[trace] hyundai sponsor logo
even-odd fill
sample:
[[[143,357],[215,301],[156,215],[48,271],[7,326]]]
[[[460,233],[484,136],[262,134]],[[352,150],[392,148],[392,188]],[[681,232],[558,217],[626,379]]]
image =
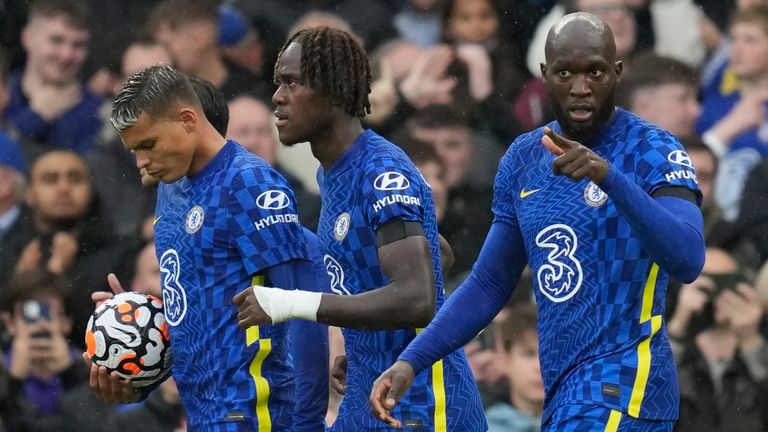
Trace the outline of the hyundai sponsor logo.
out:
[[[693,180],[698,185],[697,177],[693,172],[686,170],[678,170],[670,173],[665,174],[666,181],[671,183],[677,180],[686,180],[684,179]]]
[[[387,196],[377,200],[373,205],[373,209],[376,213],[381,210],[385,207],[396,203],[400,203],[408,205],[412,205],[421,206],[420,198],[406,195],[396,194],[395,195]]]
[[[286,193],[278,190],[269,190],[259,195],[256,200],[257,207],[267,210],[279,210],[288,207],[290,204],[290,199]]]
[[[374,187],[379,190],[385,191],[402,190],[409,188],[410,184],[409,180],[403,175],[397,172],[391,172],[393,171],[380,174],[374,181]]]
[[[690,158],[685,151],[681,150],[674,150],[668,154],[668,160],[675,164],[682,165],[688,167],[693,168],[693,166]]]

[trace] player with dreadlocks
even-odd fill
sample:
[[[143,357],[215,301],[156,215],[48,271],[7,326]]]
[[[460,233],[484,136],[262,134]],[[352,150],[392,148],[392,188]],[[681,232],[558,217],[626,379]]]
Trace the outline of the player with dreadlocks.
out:
[[[256,286],[235,296],[241,327],[297,319],[312,320],[343,327],[348,365],[346,391],[333,431],[389,430],[369,413],[368,398],[374,379],[399,356],[402,350],[432,318],[444,301],[439,242],[432,195],[428,185],[402,150],[371,130],[364,130],[360,119],[370,111],[369,100],[371,74],[366,53],[349,33],[324,27],[302,30],[291,37],[282,48],[275,69],[275,82],[279,86],[273,97],[280,139],[286,146],[309,141],[313,154],[321,164],[317,175],[323,201],[318,230],[318,237],[334,295]],[[422,431],[483,431],[487,429],[478,392],[463,352],[457,349],[414,378],[414,384],[393,413],[402,426]]]

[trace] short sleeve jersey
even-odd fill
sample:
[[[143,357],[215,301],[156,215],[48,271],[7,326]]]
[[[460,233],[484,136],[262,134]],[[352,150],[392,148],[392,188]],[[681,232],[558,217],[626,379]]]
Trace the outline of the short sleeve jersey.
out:
[[[233,141],[228,141],[219,153],[197,174],[159,187],[155,220],[156,249],[161,271],[165,315],[170,327],[173,373],[185,408],[190,429],[211,431],[270,430],[285,430],[291,426],[291,370],[287,361],[285,325],[254,326],[245,331],[237,327],[237,310],[231,299],[255,280],[260,283],[266,268],[295,259],[310,260],[304,234],[299,223],[294,197],[285,180],[263,160],[245,150]]]
[[[368,130],[359,136],[348,152],[327,171],[320,168],[318,172],[322,203],[318,234],[326,270],[331,279],[331,290],[338,295],[358,294],[379,288],[390,283],[379,265],[376,233],[383,225],[396,219],[421,223],[430,247],[434,271],[437,307],[441,306],[444,300],[437,227],[431,190],[417,169],[403,151],[374,132]],[[392,413],[412,429],[426,431],[464,430],[485,430],[485,422],[478,392],[463,352],[457,350],[417,376],[412,387]],[[343,329],[348,366],[347,373],[347,390],[336,421],[332,427],[333,431],[387,430],[386,425],[371,415],[367,399],[376,378],[393,363],[416,334],[415,328],[381,331]]]
[[[566,405],[600,405],[621,411],[638,418],[670,420],[677,417],[679,395],[675,365],[665,331],[662,327],[668,274],[651,260],[625,218],[617,210],[609,196],[588,179],[576,182],[564,176],[555,176],[552,171],[553,155],[540,143],[544,132],[541,128],[518,137],[501,161],[495,184],[493,210],[496,220],[510,224],[520,230],[531,269],[539,312],[540,363],[546,392],[544,420],[548,418],[554,408]],[[663,187],[683,187],[692,190],[700,197],[691,161],[678,141],[670,134],[619,108],[610,122],[589,147],[650,195]],[[554,121],[548,126],[560,134],[559,125]]]

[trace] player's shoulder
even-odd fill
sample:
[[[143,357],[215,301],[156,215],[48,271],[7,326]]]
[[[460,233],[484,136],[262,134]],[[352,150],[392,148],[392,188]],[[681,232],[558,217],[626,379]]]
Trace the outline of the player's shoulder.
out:
[[[369,175],[373,173],[381,173],[389,171],[401,171],[404,173],[414,173],[418,172],[414,164],[402,149],[384,137],[373,132],[369,131],[368,142],[365,151],[361,152],[361,169],[365,175]]]
[[[619,114],[626,117],[625,126],[621,131],[621,136],[617,137],[627,145],[634,147],[634,150],[641,153],[649,151],[674,151],[682,148],[682,145],[674,135],[658,126],[643,119],[628,111],[618,108]]]
[[[556,122],[553,121],[545,125],[519,135],[514,140],[507,149],[500,162],[499,170],[522,166],[526,166],[529,161],[537,160],[548,154],[541,141],[544,135],[544,128],[547,127],[554,130],[560,130]]]
[[[239,187],[247,187],[273,185],[277,185],[283,187],[288,187],[287,181],[270,165],[262,158],[244,149],[238,144],[233,152],[231,162],[227,168],[226,172],[222,173],[226,178],[225,182],[228,186]]]

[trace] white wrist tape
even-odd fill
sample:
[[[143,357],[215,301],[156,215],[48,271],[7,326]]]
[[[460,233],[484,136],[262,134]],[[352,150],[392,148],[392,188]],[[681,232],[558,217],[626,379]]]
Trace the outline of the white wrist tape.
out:
[[[253,290],[261,307],[271,319],[274,324],[281,323],[293,318],[297,318],[312,321],[317,321],[317,313],[320,303],[322,295],[321,293],[297,290],[289,290],[253,285]]]

